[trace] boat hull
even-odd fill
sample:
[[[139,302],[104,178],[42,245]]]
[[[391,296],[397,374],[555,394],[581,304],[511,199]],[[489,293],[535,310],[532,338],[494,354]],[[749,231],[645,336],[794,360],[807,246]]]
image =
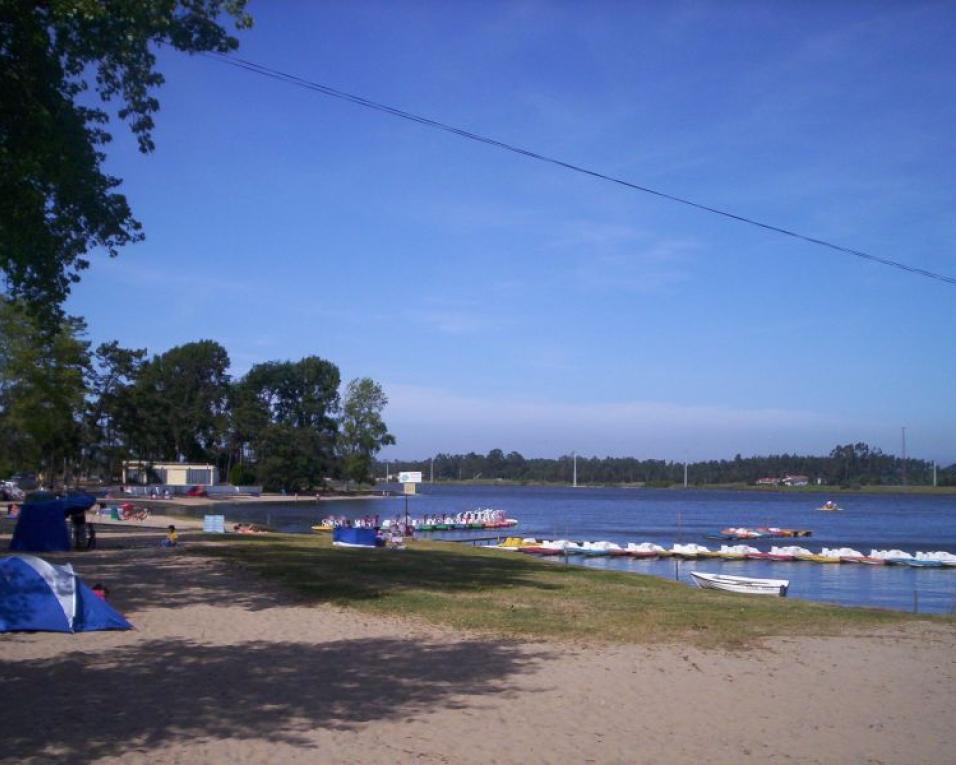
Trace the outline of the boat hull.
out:
[[[699,572],[691,572],[691,576],[698,587],[705,589],[711,589],[742,594],[766,595],[782,597],[786,596],[789,586],[789,580],[762,579],[711,574]]]

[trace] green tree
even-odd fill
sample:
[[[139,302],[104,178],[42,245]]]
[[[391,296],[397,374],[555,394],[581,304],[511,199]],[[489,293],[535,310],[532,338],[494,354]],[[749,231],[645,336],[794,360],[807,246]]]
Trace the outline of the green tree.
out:
[[[232,397],[234,404],[232,446],[241,452],[249,447],[255,457],[259,482],[271,489],[303,490],[321,486],[325,477],[334,471],[338,429],[340,372],[335,364],[311,355],[296,362],[269,362],[255,365],[235,388]]]
[[[85,419],[85,472],[100,468],[108,479],[117,474],[119,460],[128,456],[128,446],[121,438],[121,424],[132,415],[131,397],[133,384],[138,377],[146,354],[146,349],[127,349],[120,346],[116,340],[98,345],[88,374],[87,383],[90,399]]]
[[[132,451],[142,458],[152,460],[156,459],[202,461],[216,458],[221,450],[226,427],[226,403],[229,390],[229,353],[218,343],[208,339],[175,347],[145,363],[130,393],[127,410],[118,414]]]
[[[16,302],[0,297],[0,434],[0,464],[6,470],[38,470],[50,484],[58,477],[68,480],[81,449],[82,437],[81,417],[85,406],[85,375],[89,366],[89,343],[82,338],[86,325],[78,318],[65,318],[53,332],[39,326],[35,318]]]
[[[119,100],[118,117],[128,123],[143,153],[153,151],[153,116],[160,106],[154,94],[165,79],[156,69],[155,47],[165,45],[184,52],[231,51],[239,45],[216,21],[225,13],[234,17],[238,29],[252,25],[243,0],[53,0],[42,2],[0,0],[0,267],[12,296],[25,299],[54,328],[61,304],[88,264],[87,255],[93,248],[102,248],[115,257],[119,248],[144,236],[124,196],[115,191],[122,181],[103,172],[104,147],[111,139],[108,114],[86,94],[92,88],[104,102]]]
[[[394,436],[389,433],[381,414],[389,401],[382,387],[369,377],[352,379],[347,386],[343,407],[340,441],[344,475],[350,480],[360,483],[372,481],[371,474],[374,456],[385,446],[396,443]]]

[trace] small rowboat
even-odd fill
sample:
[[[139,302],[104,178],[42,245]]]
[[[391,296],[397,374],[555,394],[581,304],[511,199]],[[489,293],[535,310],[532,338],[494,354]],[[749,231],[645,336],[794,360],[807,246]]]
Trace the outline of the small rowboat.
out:
[[[698,587],[706,589],[713,589],[746,594],[754,594],[780,596],[786,596],[789,585],[789,580],[772,579],[763,579],[696,572],[691,572],[692,577]]]

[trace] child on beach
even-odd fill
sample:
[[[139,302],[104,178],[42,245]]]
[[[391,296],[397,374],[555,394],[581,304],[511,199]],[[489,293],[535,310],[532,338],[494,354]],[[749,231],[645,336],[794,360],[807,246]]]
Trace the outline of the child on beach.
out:
[[[95,583],[91,589],[91,590],[96,596],[105,601],[108,599],[109,592],[107,588],[100,583]]]
[[[166,537],[162,542],[162,546],[167,547],[173,547],[177,545],[178,541],[178,534],[174,525],[169,525]]]

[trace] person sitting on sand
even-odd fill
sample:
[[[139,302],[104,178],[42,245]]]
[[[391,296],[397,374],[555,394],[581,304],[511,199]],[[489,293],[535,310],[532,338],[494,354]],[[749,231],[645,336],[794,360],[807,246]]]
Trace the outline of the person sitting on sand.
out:
[[[105,601],[108,600],[109,590],[105,586],[98,582],[99,583],[94,584],[91,590],[96,596]]]
[[[263,533],[265,530],[253,524],[236,523],[233,528],[234,532],[242,534],[256,534]]]
[[[178,534],[174,525],[169,525],[166,537],[162,542],[162,546],[167,547],[175,547],[178,542]]]

